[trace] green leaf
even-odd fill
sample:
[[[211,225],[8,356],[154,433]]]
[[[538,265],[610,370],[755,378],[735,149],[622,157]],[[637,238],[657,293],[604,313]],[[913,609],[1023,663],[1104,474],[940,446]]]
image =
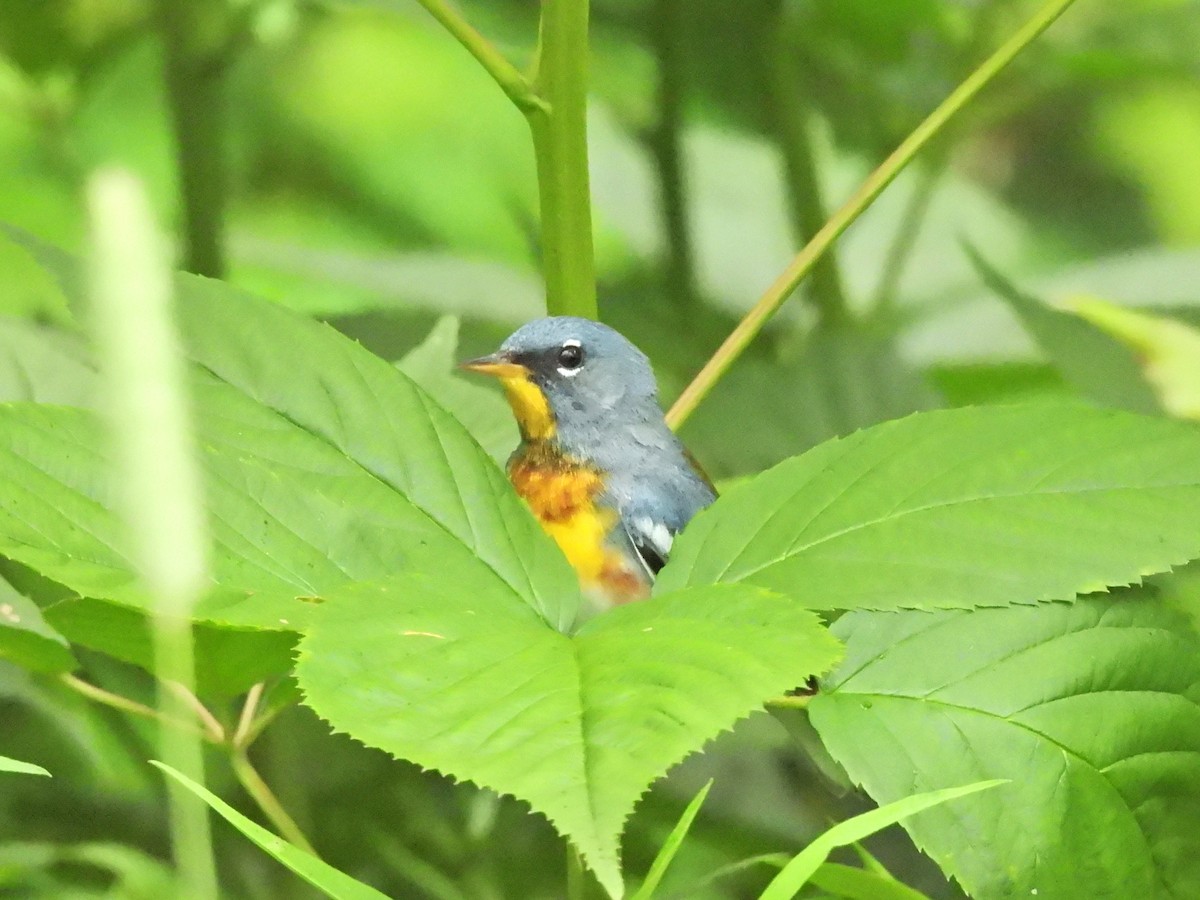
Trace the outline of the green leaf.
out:
[[[17,591],[7,580],[0,578],[0,657],[28,669],[50,673],[70,671],[76,667],[76,662],[65,639],[47,623],[37,605]]]
[[[830,666],[839,649],[813,614],[768,592],[740,586],[711,586],[620,607],[590,620],[569,636],[549,627],[518,595],[496,578],[460,568],[433,578],[409,575],[380,585],[352,585],[321,606],[302,642],[296,674],[308,705],[334,726],[368,745],[528,802],[576,845],[611,895],[621,893],[617,835],[640,795],[654,778],[764,701]]]
[[[569,627],[580,601],[575,575],[494,465],[453,418],[396,369],[330,329],[212,281],[181,274],[176,283],[179,317],[189,358],[196,364],[192,387],[215,548],[213,564],[217,589],[197,607],[199,618],[230,625],[283,630],[301,628],[313,606],[297,599],[323,596],[350,581],[379,579],[403,570],[435,572],[450,567],[494,572],[559,629]],[[13,437],[0,450],[0,552],[81,594],[143,608],[147,604],[123,554],[109,486],[102,431],[94,417],[82,411],[16,404],[0,407],[0,430]],[[67,295],[78,297],[79,267],[65,254],[18,233],[17,237],[58,277]]]
[[[0,318],[0,402],[23,400],[86,407],[91,406],[95,377],[95,372],[79,339],[72,335],[12,319]]]
[[[1160,411],[1154,395],[1146,383],[1134,356],[1127,348],[1100,329],[1068,312],[1057,310],[1020,290],[987,263],[977,251],[967,245],[966,253],[986,285],[1009,304],[1037,343],[1062,374],[1065,380],[1083,394],[1109,405],[1137,412],[1152,413]]]
[[[955,799],[1004,784],[1004,780],[987,780],[962,786],[913,795],[858,815],[837,824],[823,833],[792,859],[772,881],[758,900],[789,900],[811,879],[834,849],[860,841],[908,817]]]
[[[237,696],[258,682],[267,680],[290,670],[297,636],[290,632],[222,627],[199,623],[192,627],[195,650],[195,682],[198,695],[211,700]],[[151,616],[139,610],[89,598],[68,598],[46,606],[44,616],[62,635],[77,645],[102,652],[150,671],[155,671]]]
[[[811,884],[840,898],[851,900],[930,900],[927,896],[885,873],[833,863],[826,862],[819,867],[809,880]]]
[[[1074,301],[1073,308],[1078,315],[1123,343],[1136,353],[1146,379],[1154,390],[1163,409],[1171,415],[1200,420],[1200,330],[1171,319],[1123,308],[1117,305],[1087,298]]]
[[[387,900],[386,895],[354,879],[309,853],[289,843],[241,814],[208,790],[166,764],[151,759],[151,763],[203,801],[254,843],[307,882],[336,900]]]
[[[787,594],[813,609],[989,606],[1063,599],[1109,585],[1127,584],[1200,555],[1200,431],[1188,424],[1078,406],[1049,404],[935,411],[884,424],[820,446],[734,488],[696,518],[677,541],[655,589],[666,592],[691,584],[742,581]]]
[[[812,720],[833,755],[878,803],[981,778],[1010,778],[1012,785],[928,812],[904,825],[918,843],[977,900],[1038,895],[1045,897],[1193,897],[1200,894],[1200,854],[1196,853],[1195,823],[1200,820],[1200,642],[1178,615],[1136,591],[1117,598],[1086,598],[1075,603],[960,612],[852,613],[839,620],[833,630],[848,641],[847,657],[808,707]]]
[[[509,457],[519,441],[519,432],[510,409],[500,393],[467,381],[454,372],[458,357],[459,320],[453,317],[442,317],[422,344],[408,353],[397,365],[401,370],[456,418],[471,434],[492,459],[502,463]]]
[[[631,900],[650,900],[686,837],[714,782],[710,779],[688,805],[657,854],[644,881],[633,896]]]
[[[37,765],[1,756],[0,757],[0,772],[5,772],[27,774],[35,774],[50,777],[50,773],[45,769]]]

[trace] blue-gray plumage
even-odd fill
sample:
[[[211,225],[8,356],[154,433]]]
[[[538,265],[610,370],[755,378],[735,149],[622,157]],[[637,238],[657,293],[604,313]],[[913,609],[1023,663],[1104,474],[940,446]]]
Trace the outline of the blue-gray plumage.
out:
[[[597,508],[617,514],[603,537],[611,549],[634,558],[643,591],[668,558],[674,537],[696,513],[716,499],[713,488],[665,422],[651,365],[645,355],[618,332],[600,323],[576,317],[551,317],[530,322],[511,335],[493,355],[463,364],[468,368],[500,377],[522,430],[522,441],[509,463],[509,475],[570,559],[572,553],[554,526],[564,520],[559,508],[538,494],[547,469],[563,473],[573,464],[600,476],[591,498]]]

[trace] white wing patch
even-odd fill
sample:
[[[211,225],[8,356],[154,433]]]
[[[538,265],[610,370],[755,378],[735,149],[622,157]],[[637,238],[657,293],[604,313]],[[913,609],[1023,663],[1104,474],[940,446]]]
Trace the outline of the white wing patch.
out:
[[[626,521],[624,527],[637,557],[641,563],[651,582],[668,559],[674,536],[665,524],[645,516]]]
[[[644,541],[648,543],[664,560],[668,557],[673,543],[674,536],[664,523],[655,521],[649,517],[640,517],[634,520],[635,527]]]

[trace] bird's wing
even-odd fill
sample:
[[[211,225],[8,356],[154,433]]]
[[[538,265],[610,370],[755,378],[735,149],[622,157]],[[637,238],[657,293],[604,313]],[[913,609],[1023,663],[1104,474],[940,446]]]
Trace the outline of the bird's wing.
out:
[[[665,523],[650,516],[634,516],[623,519],[622,524],[635,552],[651,581],[667,562],[676,532]]]

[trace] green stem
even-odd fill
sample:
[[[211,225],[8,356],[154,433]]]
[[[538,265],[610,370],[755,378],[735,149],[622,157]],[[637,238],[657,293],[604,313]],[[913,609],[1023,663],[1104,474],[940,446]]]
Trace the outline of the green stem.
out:
[[[597,317],[587,146],[588,0],[543,0],[534,88],[549,106],[528,112],[534,147],[539,185],[544,270],[549,314]]]
[[[657,96],[658,120],[648,137],[647,143],[658,172],[661,212],[667,243],[666,285],[668,293],[680,307],[686,308],[694,305],[697,294],[695,282],[694,254],[688,220],[686,187],[682,152],[683,102],[685,90],[683,29],[686,24],[683,0],[656,0],[650,26],[652,43],[658,64],[658,85]]]
[[[795,234],[800,245],[808,244],[820,230],[827,218],[820,185],[811,132],[809,105],[800,90],[801,80],[797,55],[787,20],[785,6],[781,4],[776,18],[773,53],[769,55],[772,116],[775,125],[777,142],[783,159],[787,181],[789,209]],[[812,270],[809,296],[825,321],[839,321],[847,316],[847,304],[837,259],[832,251],[818,260]]]
[[[68,673],[60,675],[60,680],[74,691],[91,700],[129,714],[151,719],[189,732],[210,741],[211,737],[208,733],[195,725],[190,719],[166,720],[162,718],[160,711],[128,698],[108,691]]]
[[[224,146],[224,90],[225,60],[214,43],[213,34],[221,28],[212,18],[220,13],[221,4],[206,5],[209,0],[160,0],[161,23],[165,55],[165,78],[175,138],[182,206],[185,268],[197,274],[220,279],[226,270],[222,241],[227,187]]]
[[[243,705],[236,728],[230,742],[235,749],[243,749],[249,746],[248,739],[250,737],[264,689],[264,684],[260,682],[252,686]]]
[[[455,10],[444,0],[418,0],[423,7],[477,60],[515,105],[527,114],[547,110],[547,104],[534,90],[529,80],[492,44],[475,29]]]
[[[269,787],[250,762],[244,750],[238,749],[232,752],[230,757],[233,770],[239,782],[282,836],[292,844],[316,856],[316,852],[306,837]]]
[[[174,720],[185,719],[193,710],[179,692],[168,688],[168,682],[191,684],[194,668],[192,635],[190,619],[165,613],[157,618],[153,635],[155,672],[159,676],[158,703],[163,718],[159,728],[159,753],[165,762],[180,771],[203,778],[204,766],[201,744],[197,737],[170,724]],[[185,788],[171,779],[167,785],[171,809],[170,823],[173,847],[182,883],[188,890],[188,895],[199,899],[219,897],[207,809]]]
[[[944,127],[948,121],[964,107],[1026,47],[1068,9],[1075,0],[1048,0],[1034,16],[950,94],[866,180],[801,251],[743,319],[676,401],[667,416],[669,424],[676,429],[685,421],[768,321],[836,240]]]

